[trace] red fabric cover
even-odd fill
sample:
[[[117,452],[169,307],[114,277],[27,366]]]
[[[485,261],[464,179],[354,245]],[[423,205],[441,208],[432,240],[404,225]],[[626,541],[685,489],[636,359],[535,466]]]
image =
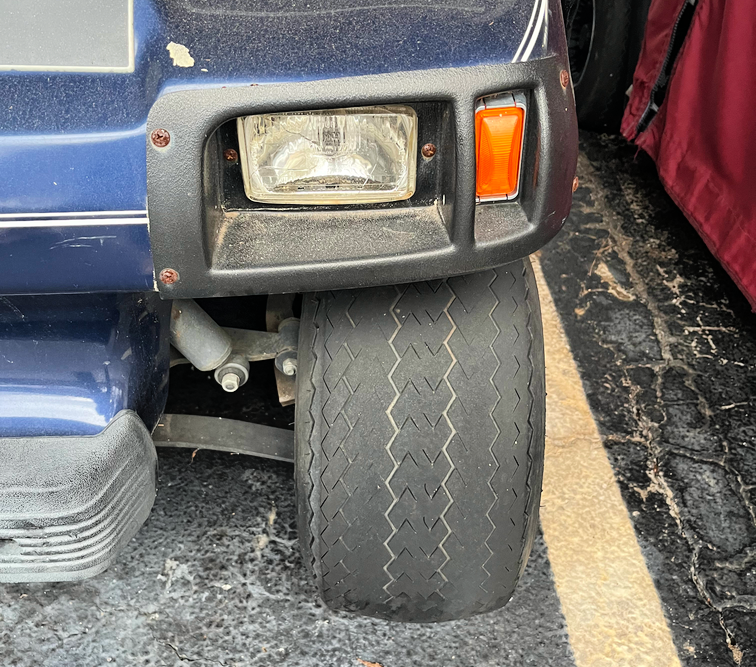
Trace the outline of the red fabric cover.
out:
[[[667,89],[667,95],[656,116],[645,131],[636,136],[637,125],[648,103],[651,90],[662,68],[674,24],[684,4],[683,0],[652,0],[642,51],[634,76],[633,89],[622,123],[622,134],[645,150],[656,162],[661,180],[668,192],[748,298],[756,311],[756,0],[699,0],[686,40],[680,52]]]

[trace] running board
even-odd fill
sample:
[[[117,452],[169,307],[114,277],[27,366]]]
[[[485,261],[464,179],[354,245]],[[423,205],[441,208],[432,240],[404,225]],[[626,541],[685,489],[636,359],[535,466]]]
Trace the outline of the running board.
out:
[[[154,445],[217,450],[257,456],[287,462],[294,460],[294,436],[292,431],[234,420],[188,415],[163,415],[152,438],[141,419],[133,411],[121,411],[99,435],[88,436],[0,438],[0,583],[76,581],[97,575],[111,565],[148,517],[155,498],[157,458]]]
[[[131,540],[148,516],[155,498],[157,456],[149,432],[140,418],[132,411],[121,411],[100,434],[92,436],[72,436],[0,438],[0,582],[35,582],[76,581],[96,575],[111,565],[123,547]]]
[[[290,463],[294,463],[294,431],[236,420],[214,417],[174,414],[163,414],[152,436],[156,446],[214,450],[255,456]]]

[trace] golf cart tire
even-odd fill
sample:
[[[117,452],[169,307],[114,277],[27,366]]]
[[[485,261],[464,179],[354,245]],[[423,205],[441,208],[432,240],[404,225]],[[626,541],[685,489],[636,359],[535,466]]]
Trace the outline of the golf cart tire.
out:
[[[629,52],[631,48],[631,33],[634,25],[633,4],[631,0],[592,0],[594,11],[590,50],[584,67],[577,79],[573,71],[573,82],[579,127],[599,132],[618,133],[626,101],[626,91],[632,78],[635,62],[629,63]]]
[[[509,600],[524,569],[536,531],[543,467],[545,408],[543,340],[537,288],[528,259],[493,270],[441,280],[375,288],[308,294],[303,298],[299,353],[295,467],[300,541],[305,558],[316,579],[323,600],[331,608],[395,621],[430,622],[453,620],[501,608]]]

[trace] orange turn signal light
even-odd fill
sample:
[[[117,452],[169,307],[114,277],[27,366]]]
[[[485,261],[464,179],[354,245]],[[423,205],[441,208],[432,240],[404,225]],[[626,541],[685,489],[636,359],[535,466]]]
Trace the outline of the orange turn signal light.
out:
[[[483,199],[505,198],[515,194],[518,188],[525,110],[518,106],[478,108],[475,119],[476,137],[477,181],[477,196]]]

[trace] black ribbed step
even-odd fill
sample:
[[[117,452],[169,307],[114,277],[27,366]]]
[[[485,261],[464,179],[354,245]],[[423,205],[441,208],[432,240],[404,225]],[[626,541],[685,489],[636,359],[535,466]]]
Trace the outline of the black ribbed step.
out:
[[[134,536],[149,514],[155,498],[157,456],[150,434],[141,419],[132,411],[122,411],[99,435],[82,437],[0,438],[0,582],[31,582],[72,581],[94,576],[111,565],[124,545]]]

